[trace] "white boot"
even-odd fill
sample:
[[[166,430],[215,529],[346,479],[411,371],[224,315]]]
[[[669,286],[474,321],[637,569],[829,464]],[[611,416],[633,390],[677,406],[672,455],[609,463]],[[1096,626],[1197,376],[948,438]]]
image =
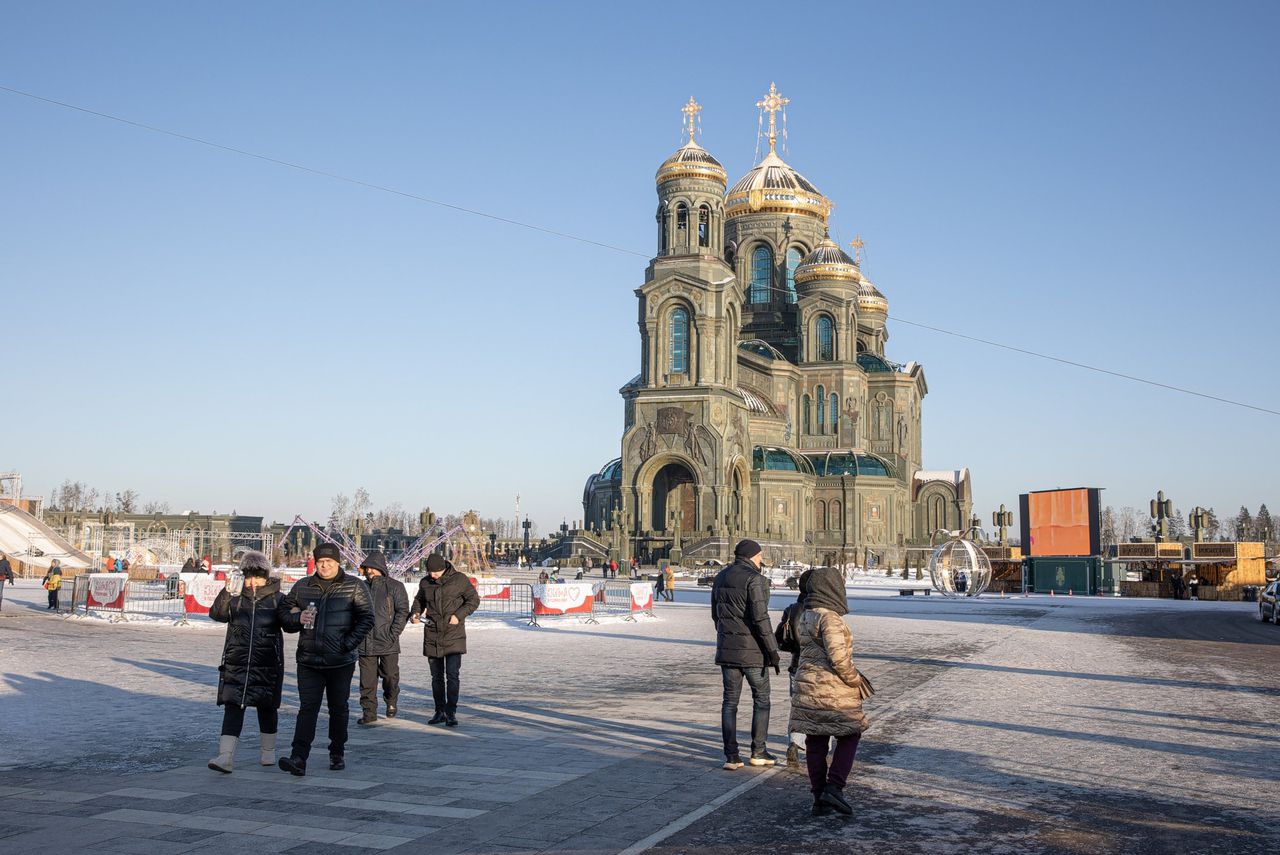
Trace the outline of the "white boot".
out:
[[[275,750],[277,733],[271,733],[269,734],[260,734],[260,764],[263,766],[275,766],[277,761],[275,754]]]
[[[219,755],[209,761],[208,768],[225,773],[231,773],[234,754],[239,740],[237,736],[223,736],[219,740]]]

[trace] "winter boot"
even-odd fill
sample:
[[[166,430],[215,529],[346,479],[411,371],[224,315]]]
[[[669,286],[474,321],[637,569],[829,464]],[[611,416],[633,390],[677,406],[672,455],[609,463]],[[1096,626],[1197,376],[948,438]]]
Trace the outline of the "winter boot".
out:
[[[845,815],[852,815],[853,809],[850,803],[845,799],[841,788],[829,783],[825,785],[822,793],[817,796],[817,800]]]
[[[280,769],[288,772],[293,775],[298,777],[305,776],[307,760],[296,755],[295,756],[285,757],[280,757],[277,764]]]
[[[263,766],[276,766],[275,747],[277,734],[271,733],[269,734],[260,734],[260,764]]]
[[[330,771],[341,771],[345,769],[345,759],[343,754],[330,754]]]
[[[824,802],[821,794],[815,794],[813,804],[811,810],[811,815],[815,817],[827,816],[833,813],[833,809]]]
[[[444,723],[446,718],[443,710],[437,710],[432,718],[428,722],[428,724],[433,725]]]
[[[222,735],[219,740],[219,754],[208,762],[208,768],[225,773],[231,773],[234,754],[238,743],[238,737]]]

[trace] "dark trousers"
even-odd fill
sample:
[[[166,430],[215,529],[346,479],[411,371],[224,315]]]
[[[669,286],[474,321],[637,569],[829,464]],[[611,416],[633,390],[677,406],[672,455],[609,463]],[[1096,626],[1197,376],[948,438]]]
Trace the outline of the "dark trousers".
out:
[[[828,784],[840,789],[844,788],[853,765],[856,752],[860,739],[860,733],[835,737],[835,748],[829,767],[827,757],[830,736],[807,735],[806,740],[806,763],[812,791],[816,796]]]
[[[244,707],[229,703],[224,705],[224,715],[221,735],[226,736],[240,737],[242,731],[246,712]],[[260,706],[256,708],[260,734],[275,734],[278,729],[278,709]]]
[[[335,668],[317,669],[299,663],[297,678],[300,706],[292,746],[292,755],[304,759],[309,756],[311,745],[314,740],[321,703],[327,698],[329,721],[329,754],[343,756],[348,736],[350,688],[356,665],[352,664]]]
[[[449,654],[443,657],[428,657],[432,678],[432,688],[435,712],[456,713],[459,698],[460,684],[459,676],[462,654]]]
[[[377,690],[379,678],[382,682],[384,700],[389,707],[397,706],[400,674],[398,662],[399,654],[387,654],[379,656],[360,656],[359,664],[360,703],[365,716],[376,717],[377,711]]]
[[[752,694],[751,748],[753,755],[765,751],[768,731],[770,708],[770,687],[768,670],[764,668],[742,668],[731,666],[722,666],[723,691],[722,712],[722,736],[726,758],[738,755],[737,724],[738,705],[744,676]]]
[[[48,596],[48,609],[55,610],[59,607],[59,590],[50,590],[47,592]]]

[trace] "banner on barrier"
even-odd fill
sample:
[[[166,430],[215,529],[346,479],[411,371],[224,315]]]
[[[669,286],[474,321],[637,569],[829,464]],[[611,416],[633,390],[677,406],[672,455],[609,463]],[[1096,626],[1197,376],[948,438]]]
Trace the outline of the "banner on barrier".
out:
[[[640,611],[648,611],[652,609],[653,605],[653,588],[649,583],[630,583],[630,589],[631,609],[633,612]]]
[[[593,584],[572,582],[533,586],[533,615],[593,614],[594,602]]]
[[[477,589],[477,593],[483,599],[511,600],[511,579],[488,578],[482,579],[470,577],[473,584]]]
[[[92,608],[116,610],[123,611],[125,600],[128,575],[120,573],[100,573],[98,574],[89,574],[89,584],[87,598],[87,607]]]
[[[219,593],[225,588],[226,583],[225,579],[220,579],[204,574],[195,574],[195,578],[185,584],[184,601],[185,611],[189,614],[208,614]]]

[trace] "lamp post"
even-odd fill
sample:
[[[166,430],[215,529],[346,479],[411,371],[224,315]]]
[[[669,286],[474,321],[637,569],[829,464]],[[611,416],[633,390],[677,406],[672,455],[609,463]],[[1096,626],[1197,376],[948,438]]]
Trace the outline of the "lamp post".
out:
[[[1155,541],[1158,545],[1168,539],[1168,521],[1173,513],[1172,501],[1165,498],[1162,490],[1157,493],[1156,498],[1150,501],[1150,516],[1155,520],[1154,529]]]
[[[1013,516],[1011,511],[1007,510],[1002,502],[998,511],[993,512],[993,524],[998,530],[999,546],[1004,547],[1008,547],[1008,528],[1012,526],[1013,522]]]

